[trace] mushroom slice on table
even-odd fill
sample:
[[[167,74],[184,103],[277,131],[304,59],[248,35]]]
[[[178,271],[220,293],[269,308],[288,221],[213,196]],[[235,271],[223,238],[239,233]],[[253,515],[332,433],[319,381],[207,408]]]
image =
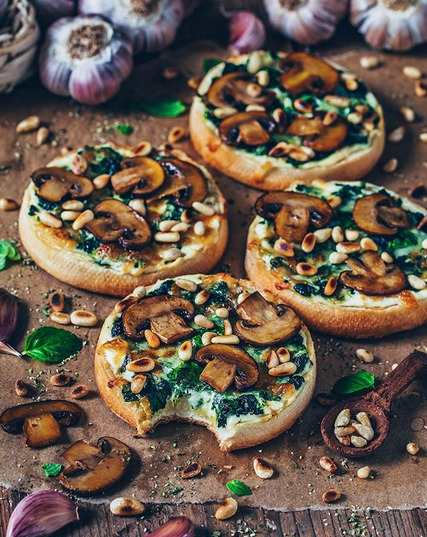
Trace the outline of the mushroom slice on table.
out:
[[[373,251],[367,251],[360,256],[360,260],[353,258],[349,258],[345,261],[351,270],[341,273],[340,278],[342,284],[366,295],[386,295],[398,293],[404,288],[407,282],[405,274],[397,265],[391,264],[385,264],[378,253]]]
[[[122,195],[131,192],[134,197],[144,196],[152,192],[158,188],[163,184],[165,178],[165,174],[161,165],[154,159],[147,157],[124,158],[120,163],[121,169],[111,177],[111,182],[114,190],[117,194]]]
[[[320,114],[312,118],[301,116],[296,117],[289,126],[286,133],[293,136],[298,136],[302,137],[304,146],[309,147],[316,151],[323,152],[327,152],[335,150],[343,144],[346,138],[348,130],[348,125],[345,119],[341,116],[337,116],[333,123],[329,125],[324,125]]]
[[[131,339],[135,341],[140,341],[144,339],[144,333],[145,329],[150,328],[159,338],[164,344],[169,344],[184,338],[188,337],[193,333],[193,329],[187,325],[185,320],[177,312],[185,316],[185,319],[191,319],[194,315],[195,311],[193,304],[187,300],[178,296],[162,295],[144,298],[135,303],[130,305],[124,312],[122,318],[123,328],[126,335]]]
[[[256,105],[268,108],[275,98],[274,92],[259,86],[259,92],[250,93],[250,84],[256,84],[256,79],[250,73],[244,72],[232,72],[224,75],[214,81],[207,95],[207,99],[210,104],[216,107],[234,107],[240,104],[245,105]]]
[[[336,69],[327,63],[321,60],[303,52],[296,52],[287,55],[281,62],[280,66],[283,71],[280,77],[280,83],[285,90],[295,95],[299,94],[305,91],[310,91],[317,95],[323,95],[334,90],[337,86],[339,81],[339,75]]]
[[[129,465],[131,458],[131,452],[128,446],[120,441],[112,437],[101,437],[95,446],[84,441],[79,441],[75,443],[61,455],[70,464],[59,475],[59,479],[63,487],[72,492],[83,495],[95,494],[106,490],[115,485],[124,475]]]
[[[353,209],[353,219],[359,228],[372,234],[389,236],[397,234],[400,228],[410,228],[410,222],[408,214],[404,209],[395,206],[391,197],[384,193],[375,193],[370,195],[359,198],[356,202]]]
[[[257,214],[264,218],[270,219],[274,218],[275,224],[275,231],[281,237],[292,242],[301,242],[306,234],[310,225],[317,229],[323,228],[332,220],[333,214],[333,210],[327,201],[317,197],[295,192],[286,192],[270,192],[263,195],[256,201],[255,208]]]
[[[86,198],[91,195],[94,189],[92,181],[87,178],[75,174],[63,168],[57,167],[46,167],[35,170],[31,175],[31,178],[37,188],[37,195],[44,200],[51,202],[61,202],[64,198],[81,199]]]
[[[123,202],[115,199],[105,199],[96,205],[93,209],[95,217],[92,221],[88,222],[85,227],[90,232],[103,244],[118,242],[124,248],[130,250],[139,250],[151,241],[151,232],[150,227],[144,217],[139,214]]]
[[[236,310],[241,319],[237,321],[234,327],[234,332],[243,340],[255,346],[264,346],[277,344],[288,340],[298,333],[301,328],[301,320],[294,311],[290,308],[281,304],[276,307],[263,298],[260,293],[255,292],[245,299]]]
[[[277,128],[277,124],[271,115],[266,112],[256,111],[238,113],[223,120],[219,126],[219,131],[221,139],[228,145],[237,145],[242,143],[251,146],[256,146],[264,144],[270,141],[271,135]]]
[[[257,381],[259,377],[259,371],[256,362],[245,352],[237,347],[231,345],[221,344],[210,344],[198,350],[195,358],[198,363],[206,365],[200,376],[200,380],[207,383],[218,392],[222,393],[234,383],[237,390],[242,391],[254,385]]]
[[[24,433],[26,436],[26,443],[28,447],[35,448],[42,448],[54,444],[60,440],[61,436],[61,429],[59,424],[52,414],[47,412],[36,416],[30,416],[25,419],[23,429]]]

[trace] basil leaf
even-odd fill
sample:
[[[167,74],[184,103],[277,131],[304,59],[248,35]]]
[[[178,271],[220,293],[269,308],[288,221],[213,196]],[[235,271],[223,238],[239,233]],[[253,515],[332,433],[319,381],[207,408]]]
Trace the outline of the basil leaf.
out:
[[[182,114],[186,111],[186,107],[184,103],[180,100],[173,99],[169,98],[151,98],[140,102],[136,107],[150,114],[162,117],[176,117]]]
[[[343,395],[354,393],[366,389],[373,389],[375,382],[375,377],[370,373],[365,371],[361,371],[356,373],[342,378],[338,380],[335,384],[332,389],[336,394]]]
[[[213,58],[209,58],[205,60],[203,64],[203,69],[206,74],[210,69],[223,62],[222,60]]]
[[[239,496],[252,495],[252,492],[250,488],[245,484],[241,481],[237,479],[234,479],[234,480],[226,483],[226,486],[230,492],[234,494]]]
[[[6,268],[8,260],[13,262],[21,260],[21,254],[14,245],[10,242],[4,240],[0,240],[0,270]]]
[[[42,469],[46,477],[55,477],[60,473],[62,469],[62,465],[60,464],[50,463],[46,463],[42,465]]]
[[[40,327],[32,332],[25,341],[23,354],[37,360],[54,363],[58,363],[80,351],[82,347],[82,341],[74,334],[66,330],[53,327]]]
[[[118,125],[117,128],[118,131],[125,135],[130,135],[133,131],[133,127],[127,124],[123,125]]]

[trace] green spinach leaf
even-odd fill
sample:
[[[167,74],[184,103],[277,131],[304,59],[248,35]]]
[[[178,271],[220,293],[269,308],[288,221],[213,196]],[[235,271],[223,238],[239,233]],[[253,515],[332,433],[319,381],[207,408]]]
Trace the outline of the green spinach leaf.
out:
[[[252,492],[250,488],[245,484],[241,481],[237,479],[235,479],[231,481],[226,483],[226,486],[230,492],[234,494],[239,496],[252,495]]]
[[[135,104],[132,106],[138,111],[143,111],[150,114],[161,117],[176,117],[181,115],[186,111],[186,107],[184,103],[180,100],[164,97],[166,98],[150,98]]]
[[[62,469],[62,465],[61,464],[51,463],[46,463],[42,465],[42,469],[46,477],[55,477],[60,473]]]
[[[375,377],[371,373],[364,371],[360,371],[354,374],[349,375],[338,380],[333,387],[334,392],[339,395],[345,395],[350,394],[366,389],[373,389],[375,382]]]
[[[40,327],[32,332],[25,341],[23,354],[40,361],[58,363],[75,354],[81,350],[82,346],[82,341],[76,335],[69,331],[53,327]]]

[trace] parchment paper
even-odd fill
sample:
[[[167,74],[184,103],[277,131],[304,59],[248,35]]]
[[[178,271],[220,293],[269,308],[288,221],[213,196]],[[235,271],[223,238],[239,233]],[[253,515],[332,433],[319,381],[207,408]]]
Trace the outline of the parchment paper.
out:
[[[90,397],[79,402],[86,415],[79,427],[65,429],[61,444],[41,450],[26,449],[23,435],[13,436],[0,431],[0,480],[3,484],[28,491],[58,486],[55,480],[45,478],[41,469],[43,462],[61,462],[60,453],[72,442],[81,438],[95,442],[100,436],[113,435],[130,445],[134,451],[132,470],[120,486],[101,498],[132,494],[144,501],[175,503],[216,501],[229,495],[224,483],[236,477],[252,487],[253,495],[241,499],[241,503],[277,509],[294,509],[324,506],[320,497],[324,490],[334,486],[344,494],[339,506],[355,504],[377,508],[423,506],[427,498],[425,455],[427,447],[425,385],[420,381],[412,385],[396,403],[389,437],[380,451],[363,461],[342,461],[333,454],[334,459],[343,470],[343,475],[332,477],[318,466],[319,457],[332,454],[322,443],[318,424],[327,410],[314,401],[292,430],[266,445],[230,454],[221,453],[213,436],[207,430],[184,424],[171,424],[159,427],[148,439],[133,439],[131,428],[110,412],[97,393],[92,364],[99,327],[88,329],[68,327],[88,342],[77,359],[67,362],[65,369],[78,374],[78,381],[89,385],[93,391]],[[19,88],[11,96],[0,96],[0,165],[11,165],[11,171],[0,173],[0,195],[20,199],[31,171],[45,164],[64,146],[77,146],[111,140],[131,144],[148,139],[154,144],[164,142],[171,126],[187,124],[187,115],[171,120],[129,112],[128,103],[145,95],[163,95],[183,98],[188,104],[192,97],[185,78],[200,73],[203,59],[223,57],[225,52],[208,43],[195,43],[193,47],[138,66],[119,97],[106,106],[92,109],[76,105],[47,93],[36,81]],[[418,143],[418,135],[426,125],[421,118],[427,100],[413,97],[413,82],[401,75],[403,65],[415,64],[427,73],[427,60],[405,56],[383,56],[384,66],[374,71],[363,71],[359,64],[360,55],[349,53],[334,59],[361,74],[378,96],[385,109],[388,131],[404,123],[397,110],[404,104],[413,104],[418,114],[416,122],[406,126],[405,140],[399,144],[388,144],[382,163],[394,155],[400,160],[396,174],[384,174],[379,166],[368,176],[370,181],[386,185],[406,196],[410,185],[426,179],[427,144]],[[365,368],[381,379],[412,350],[425,348],[425,327],[376,341],[345,341],[313,333],[318,360],[318,380],[316,392],[328,392],[336,379]],[[88,293],[64,285],[33,265],[20,263],[0,273],[0,284],[18,295],[27,306],[21,311],[19,334],[14,342],[20,349],[27,331],[51,323],[42,312],[47,303],[46,292],[61,289],[71,301],[72,308],[85,307],[104,319],[115,303],[115,299]],[[251,207],[258,193],[220,174],[214,173],[229,203],[230,237],[226,254],[217,269],[229,268],[234,275],[243,276],[243,259],[247,227],[253,216]],[[30,369],[46,387],[46,396],[52,398],[70,398],[70,388],[54,388],[47,380],[57,367],[3,355],[0,359],[0,410],[24,401],[15,394],[13,384],[16,378],[26,378]],[[53,132],[52,144],[35,147],[35,134],[15,135],[16,122],[31,114],[38,114]],[[274,479],[262,482],[252,471],[252,458],[260,454],[274,465],[276,471]],[[19,240],[17,230],[17,212],[0,213],[0,238]],[[179,469],[191,460],[198,460],[204,468],[202,477],[189,481],[181,480]],[[361,346],[373,351],[376,360],[371,364],[361,364],[354,351]],[[164,66],[178,66],[185,76],[166,82],[161,75]],[[374,470],[374,479],[362,480],[353,477],[357,468],[367,464]],[[413,458],[406,453],[405,446],[411,440],[421,446],[420,454]],[[135,130],[131,136],[120,134],[114,125],[130,123]],[[181,147],[194,154],[188,140]]]

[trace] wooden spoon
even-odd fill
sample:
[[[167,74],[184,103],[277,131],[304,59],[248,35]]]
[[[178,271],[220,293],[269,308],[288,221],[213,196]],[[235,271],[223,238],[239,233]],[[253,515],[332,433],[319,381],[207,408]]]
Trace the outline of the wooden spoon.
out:
[[[427,370],[427,354],[420,351],[414,351],[401,362],[386,378],[377,389],[364,396],[341,402],[333,407],[324,417],[321,424],[321,431],[323,439],[327,446],[343,455],[356,458],[368,456],[381,446],[388,433],[390,422],[389,416],[393,399],[398,395],[419,376]],[[365,447],[359,448],[352,446],[345,446],[337,439],[334,433],[335,421],[339,413],[347,407],[353,416],[359,412],[366,412],[370,419],[375,433],[374,437]]]

